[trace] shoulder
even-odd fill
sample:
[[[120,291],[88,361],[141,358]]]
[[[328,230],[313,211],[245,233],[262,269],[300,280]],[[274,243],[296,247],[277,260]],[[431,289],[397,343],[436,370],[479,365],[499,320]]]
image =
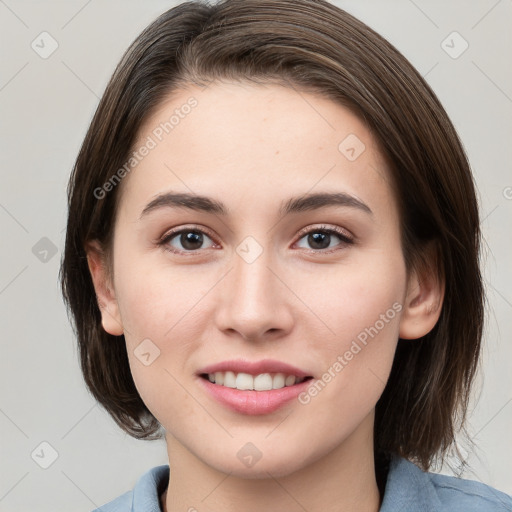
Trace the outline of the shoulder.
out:
[[[469,480],[438,474],[428,473],[429,478],[435,488],[442,504],[450,505],[456,502],[461,510],[470,511],[505,511],[512,512],[512,497],[492,487],[477,481]]]
[[[92,512],[132,512],[133,495],[133,491],[129,491],[107,503],[98,508],[94,509]]]
[[[144,473],[137,481],[133,489],[125,493],[106,504],[94,510],[93,512],[161,512],[159,497],[166,487],[168,483],[169,475],[169,465],[161,465],[153,468]]]
[[[512,497],[506,494],[480,482],[427,472],[423,471],[413,463],[402,458],[395,457],[391,462],[381,512],[388,512],[402,506],[404,510],[422,512],[512,512]]]

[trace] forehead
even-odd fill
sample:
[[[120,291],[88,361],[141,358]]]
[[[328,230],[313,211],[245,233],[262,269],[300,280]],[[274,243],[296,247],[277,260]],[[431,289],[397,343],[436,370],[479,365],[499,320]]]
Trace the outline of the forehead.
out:
[[[345,107],[320,95],[282,86],[241,83],[213,83],[206,87],[192,86],[172,92],[142,125],[133,149],[145,155],[135,161],[132,170],[123,181],[123,202],[137,203],[139,210],[156,194],[168,189],[214,195],[242,204],[263,197],[289,196],[319,188],[323,190],[336,187],[357,196],[373,191],[389,202],[391,191],[385,162],[371,133],[361,120]]]

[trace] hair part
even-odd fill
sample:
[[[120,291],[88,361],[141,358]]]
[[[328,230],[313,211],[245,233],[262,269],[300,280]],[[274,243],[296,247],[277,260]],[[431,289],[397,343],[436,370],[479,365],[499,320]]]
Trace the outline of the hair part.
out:
[[[483,286],[479,267],[480,229],[475,187],[465,152],[453,126],[433,91],[409,62],[390,43],[356,18],[323,0],[225,0],[211,6],[201,2],[186,2],[162,14],[138,36],[121,59],[100,101],[77,158],[68,187],[69,212],[64,255],[61,268],[62,291],[72,317],[79,348],[82,373],[90,391],[125,432],[139,439],[161,438],[160,425],[139,396],[130,372],[124,336],[113,336],[104,331],[84,247],[89,240],[99,240],[112,274],[112,241],[122,183],[99,200],[93,191],[108,181],[127,160],[143,123],[172,91],[194,84],[201,86],[220,81],[278,84],[320,94],[350,109],[368,126],[389,166],[399,209],[403,251],[407,270],[431,268],[446,285],[440,320],[432,331],[418,341],[399,340],[389,381],[376,406],[375,454],[395,454],[413,460],[426,469],[454,443],[455,435],[463,424],[471,386],[479,358],[483,319]]]

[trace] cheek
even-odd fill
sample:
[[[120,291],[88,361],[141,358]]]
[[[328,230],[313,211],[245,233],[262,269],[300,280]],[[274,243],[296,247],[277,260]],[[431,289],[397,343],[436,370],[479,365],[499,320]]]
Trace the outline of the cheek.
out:
[[[324,336],[312,335],[308,350],[318,363],[317,385],[311,386],[302,398],[304,404],[318,400],[326,405],[319,411],[331,411],[328,404],[335,405],[335,415],[341,415],[347,421],[347,412],[355,423],[369,413],[382,393],[390,372],[399,335],[399,327],[406,280],[405,268],[400,257],[375,262],[372,266],[350,267],[350,272],[341,272],[322,282],[324,289],[323,293],[317,288],[310,287],[309,296],[324,324]],[[324,423],[333,422],[327,416]],[[320,420],[315,416],[315,422]]]
[[[214,282],[214,276],[200,273],[191,266],[187,268],[174,269],[168,264],[164,264],[160,261],[155,263],[149,259],[141,258],[140,263],[124,267],[125,272],[119,272],[118,277],[119,286],[115,289],[119,290],[118,299],[121,318],[127,334],[126,338],[132,343],[145,338],[150,338],[165,346],[172,344],[176,334],[185,327],[196,326],[198,306]]]
[[[197,349],[203,339],[204,323],[207,319],[203,308],[207,301],[202,301],[214,282],[214,276],[208,275],[201,276],[197,271],[193,272],[192,268],[178,272],[166,266],[145,262],[139,265],[121,260],[116,272],[116,289],[121,318],[124,327],[127,352],[131,371],[136,387],[142,399],[150,411],[165,425],[167,416],[175,421],[180,418],[185,419],[194,412],[194,404],[189,393],[183,388],[183,374],[189,378],[193,371],[188,366],[191,353]]]
[[[363,341],[369,330],[380,339],[393,338],[398,334],[398,325],[406,284],[405,268],[399,257],[396,263],[391,260],[377,260],[367,264],[353,265],[340,269],[334,268],[330,274],[320,275],[315,279],[307,279],[303,281],[303,287],[300,291],[302,297],[306,297],[313,313],[322,321],[325,335],[322,345],[327,352],[337,352],[350,345],[351,341],[358,338]]]

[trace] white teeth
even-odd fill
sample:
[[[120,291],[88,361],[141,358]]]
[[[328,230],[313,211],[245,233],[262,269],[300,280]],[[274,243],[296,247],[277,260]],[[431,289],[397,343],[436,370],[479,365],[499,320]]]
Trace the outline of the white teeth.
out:
[[[223,385],[227,387],[234,388],[236,387],[236,377],[234,373],[229,371],[224,373],[224,378]]]
[[[279,373],[274,375],[272,385],[273,389],[279,389],[285,387],[285,375],[281,373]]]
[[[217,372],[208,374],[208,380],[213,383],[224,386],[241,390],[250,390],[263,391],[275,389],[280,389],[286,386],[291,386],[304,380],[293,375],[286,375],[282,373],[271,374],[267,373],[260,374],[256,376],[241,372],[237,374],[228,370],[227,372]]]
[[[261,374],[253,378],[254,386],[254,390],[258,391],[271,390],[273,387],[273,380],[270,374],[266,373],[268,374]]]
[[[295,384],[295,376],[291,375],[290,375],[286,377],[285,384],[287,386],[291,386]]]
[[[236,388],[240,390],[250,390],[254,389],[254,380],[252,376],[248,374],[242,373],[238,373],[237,377],[236,378]]]

